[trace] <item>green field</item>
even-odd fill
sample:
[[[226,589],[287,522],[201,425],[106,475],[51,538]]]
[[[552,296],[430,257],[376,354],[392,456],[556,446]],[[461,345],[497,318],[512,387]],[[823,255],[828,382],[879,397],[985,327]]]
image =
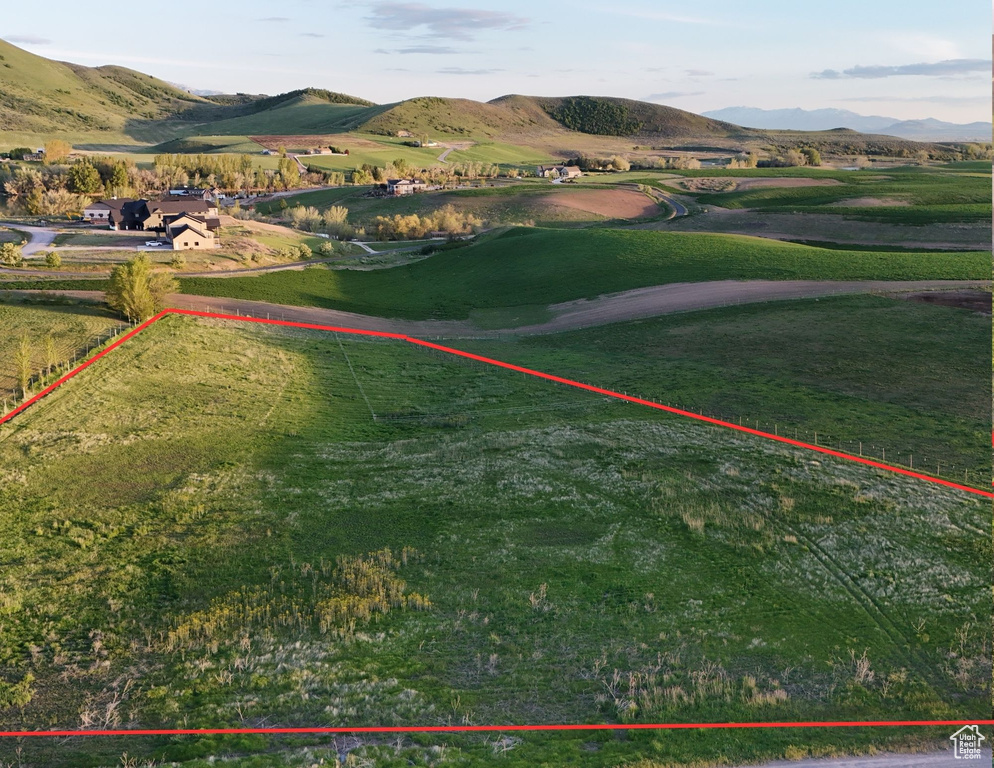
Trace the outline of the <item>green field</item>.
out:
[[[390,342],[168,317],[0,431],[1,561],[0,692],[25,704],[0,713],[4,727],[293,725],[318,722],[373,724],[619,722],[982,717],[989,709],[989,505],[974,497],[776,445]],[[502,764],[612,766],[641,757],[663,765],[717,758],[745,761],[903,744],[949,734],[892,731],[745,732],[708,747],[694,734],[612,736],[606,733],[520,737],[503,744]],[[300,765],[302,747],[331,760],[327,739],[186,738],[25,743],[23,757],[34,765],[116,765],[122,752],[200,768],[208,755],[229,754],[235,766]],[[425,736],[403,741],[364,739],[354,754],[383,764],[490,765],[496,750],[483,736]],[[0,759],[15,760],[16,744],[5,742]]]
[[[991,348],[991,318],[971,311],[875,296],[849,296],[797,301],[785,301],[680,314],[571,332],[493,341],[460,342],[457,346],[488,356],[610,388],[660,400],[671,405],[782,434],[898,463],[983,485],[990,470],[990,389],[986,373],[990,361],[976,352]]]
[[[23,337],[29,340],[32,376],[47,368],[45,339],[50,333],[54,343],[56,364],[63,364],[75,355],[80,355],[99,337],[106,338],[110,331],[121,326],[122,322],[104,307],[54,306],[50,303],[36,305],[0,302],[0,325],[3,329],[0,339],[0,397],[7,398],[12,405],[17,389],[17,370],[15,355]]]
[[[716,193],[695,193],[669,186],[662,175],[647,176],[640,181],[694,197],[699,204],[735,209],[746,208],[779,213],[833,213],[861,220],[918,226],[935,223],[989,221],[991,217],[991,180],[989,164],[986,173],[980,173],[974,164],[955,164],[951,166],[919,167],[910,166],[862,171],[821,170],[814,168],[675,171],[671,172],[690,178],[708,177],[721,178],[813,178],[842,182],[824,186],[786,187],[768,187]],[[864,198],[876,199],[881,204],[852,206],[846,202]]]
[[[850,251],[817,248],[750,237],[600,229],[576,231],[515,229],[464,249],[441,253],[419,263],[393,269],[363,272],[319,268],[220,281],[194,279],[181,281],[183,292],[343,309],[366,314],[413,318],[466,318],[472,309],[555,303],[658,284],[726,279],[815,279],[858,280],[987,279],[990,274],[990,256],[984,253],[909,253]]]

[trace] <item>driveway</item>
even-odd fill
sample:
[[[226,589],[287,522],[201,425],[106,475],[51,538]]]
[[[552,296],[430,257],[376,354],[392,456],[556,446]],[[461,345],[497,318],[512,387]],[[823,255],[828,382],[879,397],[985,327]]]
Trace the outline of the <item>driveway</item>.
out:
[[[22,256],[29,257],[41,251],[50,249],[57,234],[57,230],[48,227],[30,226],[18,223],[0,222],[3,225],[23,232],[29,235],[29,242],[22,247]]]
[[[501,330],[481,330],[469,321],[453,320],[408,320],[370,316],[338,310],[313,307],[302,307],[239,299],[182,294],[171,294],[166,301],[169,307],[207,311],[404,334],[417,337],[490,338],[511,335],[540,335],[674,313],[739,304],[862,293],[891,293],[984,287],[990,284],[984,281],[866,281],[862,282],[774,281],[718,281],[707,283],[686,283],[651,287],[602,296],[592,300],[579,300],[549,306],[553,318],[545,323]],[[85,300],[103,300],[101,291],[9,291],[16,294],[50,293]]]

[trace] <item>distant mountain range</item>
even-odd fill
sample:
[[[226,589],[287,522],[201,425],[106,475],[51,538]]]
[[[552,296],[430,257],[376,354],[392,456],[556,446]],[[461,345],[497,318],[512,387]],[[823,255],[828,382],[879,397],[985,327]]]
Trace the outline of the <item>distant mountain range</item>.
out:
[[[866,116],[848,110],[834,109],[803,110],[798,108],[769,110],[758,108],[740,106],[702,112],[703,116],[744,126],[762,129],[819,131],[846,128],[868,133],[888,135],[915,141],[980,141],[991,142],[993,125],[989,122],[977,122],[966,124],[949,123],[931,118],[919,120],[900,120],[896,118],[876,115]]]

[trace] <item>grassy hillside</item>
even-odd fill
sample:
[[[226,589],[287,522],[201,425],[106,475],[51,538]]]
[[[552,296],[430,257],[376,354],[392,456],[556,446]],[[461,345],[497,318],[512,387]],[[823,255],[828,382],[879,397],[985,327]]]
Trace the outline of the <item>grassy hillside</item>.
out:
[[[901,463],[935,471],[938,460],[945,475],[963,482],[966,469],[975,485],[982,485],[990,472],[990,403],[989,360],[976,352],[991,348],[991,318],[975,312],[880,296],[844,296],[814,300],[784,301],[685,313],[565,333],[523,337],[516,340],[460,342],[458,346],[477,353],[610,388],[661,399],[670,404],[735,422],[759,423],[763,429],[793,436],[837,446],[849,451]]]
[[[568,97],[530,97],[517,95],[502,97],[489,103],[502,105],[511,108],[523,106],[530,100],[558,123],[567,129],[591,134],[614,136],[647,136],[662,137],[715,136],[724,137],[753,135],[753,131],[671,107],[628,99],[584,96]]]
[[[989,253],[905,253],[832,250],[741,236],[673,233],[605,229],[565,231],[521,228],[488,239],[471,247],[444,253],[405,267],[374,271],[329,270],[321,268],[226,280],[194,279],[181,281],[184,292],[334,308],[376,315],[416,318],[465,318],[474,309],[555,303],[658,284],[726,279],[988,279],[990,272]]]
[[[242,725],[650,722],[974,718],[989,710],[989,624],[975,617],[989,615],[989,504],[953,491],[808,454],[394,343],[170,317],[102,361],[0,433],[2,558],[0,690],[21,704],[0,710],[3,728],[75,727],[95,720],[106,727],[229,727]],[[582,765],[742,763],[913,743],[949,735],[903,731],[755,729],[712,743],[696,734],[520,734],[494,748],[494,734],[350,739],[351,763],[479,766],[505,766]],[[50,766],[113,765],[122,757],[201,768],[221,754],[246,767],[333,764],[343,740],[194,737],[179,738],[36,740],[0,743],[0,760]]]
[[[526,113],[494,103],[483,103],[465,99],[430,97],[420,97],[404,101],[366,122],[362,128],[372,133],[395,135],[398,131],[406,130],[415,135],[426,133],[432,137],[493,138],[504,135],[560,131],[561,127],[549,117]]]
[[[120,67],[110,66],[91,68],[53,61],[30,53],[0,39],[0,141],[6,144],[12,140],[8,134],[44,134],[70,137],[84,135],[118,141],[132,133],[131,127],[138,123],[165,119],[194,106],[208,104],[205,100],[158,79]]]

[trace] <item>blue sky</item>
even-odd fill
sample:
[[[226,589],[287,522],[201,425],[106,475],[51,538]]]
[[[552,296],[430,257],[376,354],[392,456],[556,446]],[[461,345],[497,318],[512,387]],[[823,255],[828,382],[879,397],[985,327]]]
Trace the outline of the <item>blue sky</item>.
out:
[[[90,65],[119,63],[192,88],[271,94],[314,85],[386,103],[421,94],[488,100],[511,92],[538,95],[609,95],[652,100],[697,112],[729,106],[836,108],[903,118],[933,117],[958,122],[990,119],[991,8],[985,0],[820,0],[711,0],[706,3],[635,0],[427,0],[423,2],[306,0],[215,2],[177,0],[164,6],[131,5],[83,13],[78,1],[46,0],[44,6],[18,2],[0,16],[0,36],[39,55]]]

